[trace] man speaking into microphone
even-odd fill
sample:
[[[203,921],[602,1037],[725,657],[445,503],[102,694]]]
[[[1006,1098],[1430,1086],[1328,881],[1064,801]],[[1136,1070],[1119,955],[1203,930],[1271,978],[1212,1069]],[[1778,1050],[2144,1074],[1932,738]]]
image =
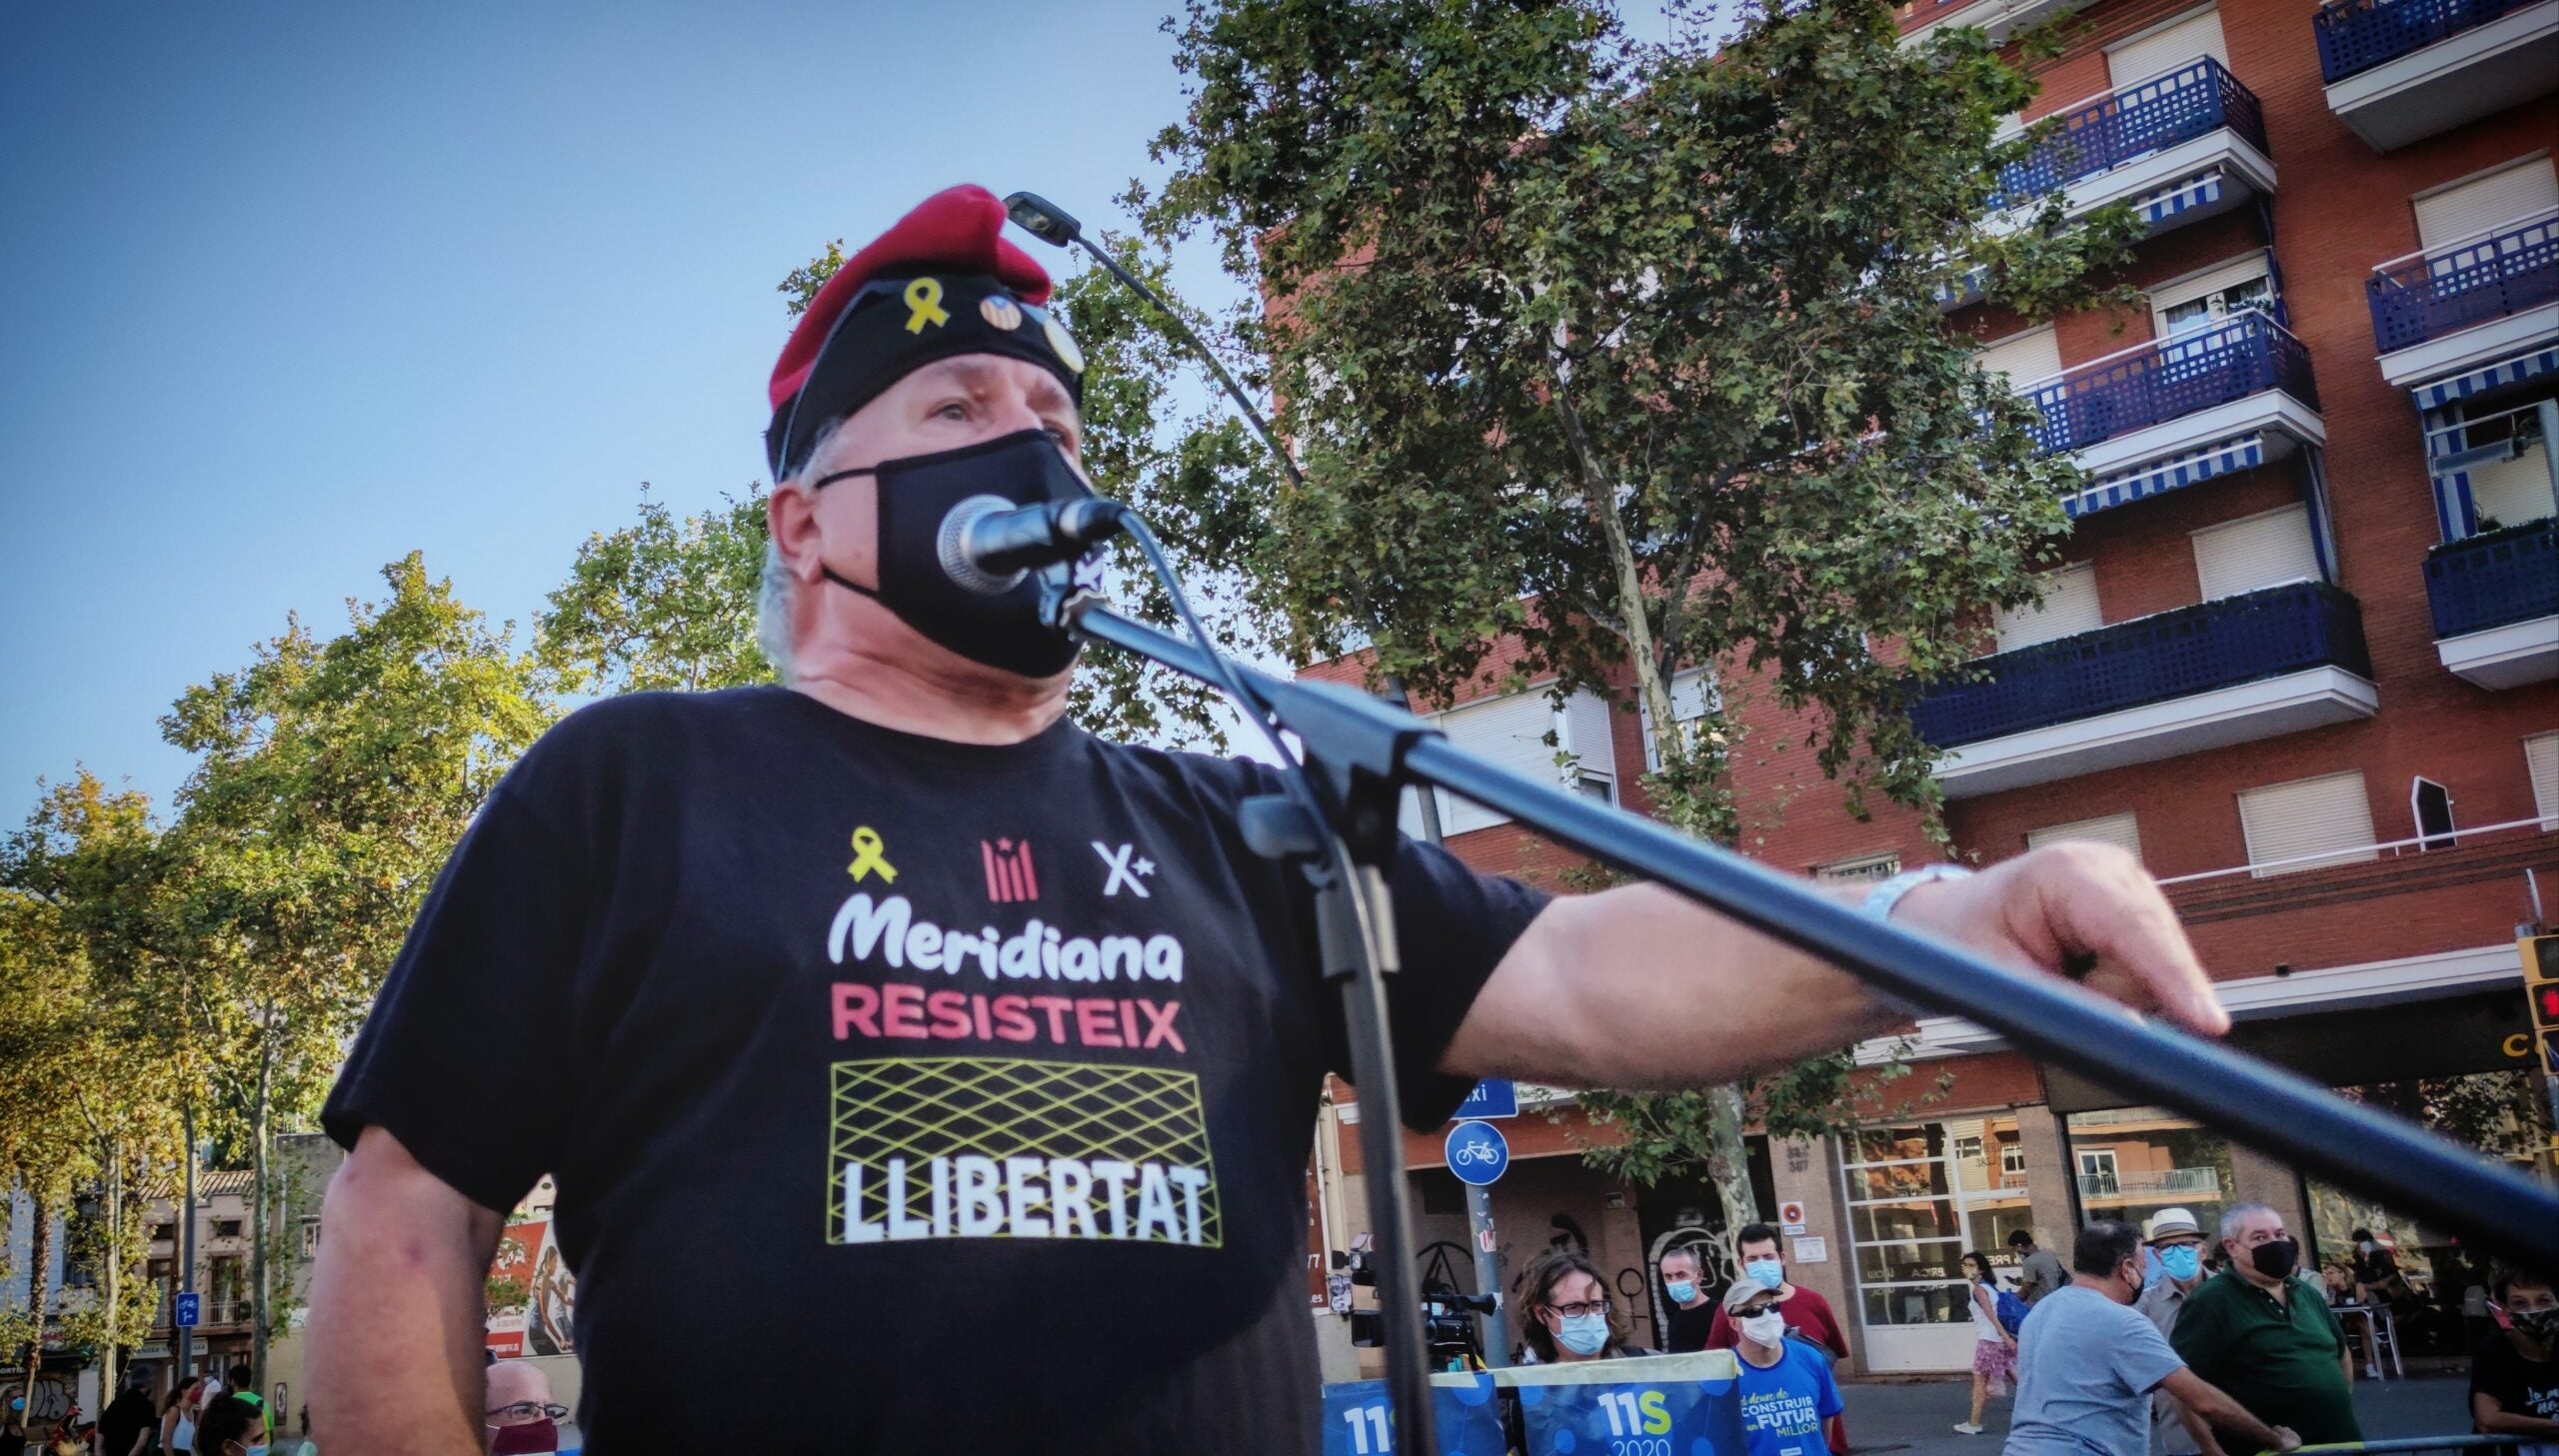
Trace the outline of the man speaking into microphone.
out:
[[[1278,783],[1269,766],[1102,742],[1063,717],[1077,649],[1039,619],[1036,586],[967,544],[970,524],[1092,496],[1078,464],[1083,361],[1038,264],[1002,238],[1003,204],[967,186],[936,195],[843,265],[802,318],[775,368],[763,640],[787,687],[613,699],[572,714],[514,766],[443,870],[325,1109],[327,1130],[351,1151],[329,1191],[310,1316],[312,1408],[326,1450],[456,1456],[481,1449],[483,1280],[507,1210],[547,1171],[556,1177],[556,1232],[579,1278],[580,1419],[592,1453],[694,1450],[747,1428],[772,1452],[1313,1452],[1319,1406],[1302,1283],[1303,1176],[1322,1073],[1347,1065],[1337,996],[1321,980],[1303,879],[1246,847],[1235,810]],[[1898,1020],[1847,976],[1651,886],[1554,899],[1407,841],[1389,871],[1405,966],[1389,980],[1397,1066],[1414,1126],[1436,1126],[1479,1075],[1634,1088],[1714,1083],[1854,1041]],[[1852,891],[1869,910],[2021,966],[2095,957],[2092,985],[2208,1033],[2227,1024],[2168,906],[2128,855],[2076,843],[2022,855],[1975,876],[1920,873]],[[715,1389],[700,1384],[706,1341],[734,1350]]]

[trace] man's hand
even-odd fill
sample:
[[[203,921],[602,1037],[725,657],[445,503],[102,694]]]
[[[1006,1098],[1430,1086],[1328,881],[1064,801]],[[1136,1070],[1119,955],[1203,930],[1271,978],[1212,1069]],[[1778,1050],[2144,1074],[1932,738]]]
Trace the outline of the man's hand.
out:
[[[1515,1076],[1570,1085],[1639,1089],[1713,1085],[1836,1049],[1904,1022],[1848,974],[1651,884],[1554,900],[1529,926],[1493,971],[1441,1059],[1442,1070],[1466,1076]],[[1893,923],[1945,939],[2001,964],[2058,973],[2085,963],[2084,983],[2138,1010],[2156,1009],[2194,1031],[2218,1036],[2230,1025],[2171,907],[2135,858],[2109,845],[2067,843],[2031,851],[1972,876],[1922,884],[1902,896]],[[1853,904],[1869,887],[1839,886],[1835,896]]]
[[[2297,1449],[2303,1444],[2302,1439],[2297,1432],[2286,1426],[2278,1425],[2272,1428],[2277,1439],[2274,1449],[2279,1452],[2289,1452]]]
[[[2066,841],[2002,861],[1973,876],[1933,881],[1910,890],[1895,909],[1894,923],[1956,942],[2000,964],[2059,973],[2086,963],[2082,983],[2137,1010],[2155,1010],[2192,1030],[2217,1037],[2231,1025],[2170,904],[2134,856],[2112,845]]]

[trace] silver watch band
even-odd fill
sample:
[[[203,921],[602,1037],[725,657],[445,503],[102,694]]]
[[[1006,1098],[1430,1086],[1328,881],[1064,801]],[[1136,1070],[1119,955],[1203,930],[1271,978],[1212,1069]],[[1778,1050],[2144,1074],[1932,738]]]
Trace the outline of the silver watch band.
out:
[[[1862,912],[1879,920],[1888,920],[1900,900],[1911,890],[1923,884],[1944,879],[1968,877],[1974,872],[1968,867],[1950,862],[1938,862],[1899,872],[1878,883],[1866,893],[1859,905]]]

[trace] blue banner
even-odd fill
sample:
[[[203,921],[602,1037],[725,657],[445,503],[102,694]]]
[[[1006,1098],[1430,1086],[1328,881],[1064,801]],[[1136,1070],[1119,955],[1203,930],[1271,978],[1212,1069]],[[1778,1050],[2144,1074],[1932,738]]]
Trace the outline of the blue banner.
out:
[[[1503,1456],[1504,1443],[1492,1375],[1480,1373],[1432,1375],[1433,1408],[1439,1451],[1435,1456]],[[1325,1385],[1322,1390],[1322,1456],[1383,1456],[1404,1450],[1397,1441],[1385,1381],[1369,1380]]]
[[[1735,1362],[1728,1350],[1693,1354],[1503,1370],[1502,1383],[1516,1386],[1523,1421],[1526,1456],[1743,1456],[1744,1447]]]

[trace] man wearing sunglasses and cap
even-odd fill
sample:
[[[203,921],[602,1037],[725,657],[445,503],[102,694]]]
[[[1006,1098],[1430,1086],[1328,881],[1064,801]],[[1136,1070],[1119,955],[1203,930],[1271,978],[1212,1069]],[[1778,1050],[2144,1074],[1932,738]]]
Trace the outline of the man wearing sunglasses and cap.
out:
[[[311,1311],[312,1408],[323,1449],[460,1456],[480,1443],[482,1279],[508,1207],[546,1171],[557,1176],[556,1233],[578,1276],[579,1421],[595,1454],[699,1448],[750,1410],[772,1451],[1312,1452],[1320,1413],[1303,1283],[1304,1171],[1323,1072],[1347,1065],[1337,994],[1322,981],[1303,877],[1252,853],[1236,826],[1239,803],[1278,786],[1268,766],[1106,743],[1064,719],[1077,645],[1039,620],[1035,584],[978,572],[947,549],[955,516],[1088,495],[1079,457],[1084,360],[993,194],[961,187],[933,198],[844,264],[797,325],[770,382],[771,545],[760,619],[783,687],[606,700],[553,728],[497,787],[436,884],[327,1105],[325,1125],[351,1152],[330,1191]],[[1398,1073],[1412,1126],[1435,1127],[1483,1074],[1606,1086],[1708,1085],[1877,1034],[1900,1019],[1843,974],[1651,886],[1555,899],[1406,841],[1387,874],[1405,963],[1389,983]],[[1964,877],[1940,868],[1841,893],[1870,911],[2024,967],[2093,955],[2092,986],[2211,1034],[2228,1024],[2166,903],[2128,855],[2065,844]],[[716,1402],[667,1399],[696,1385],[704,1319],[754,1345]]]

